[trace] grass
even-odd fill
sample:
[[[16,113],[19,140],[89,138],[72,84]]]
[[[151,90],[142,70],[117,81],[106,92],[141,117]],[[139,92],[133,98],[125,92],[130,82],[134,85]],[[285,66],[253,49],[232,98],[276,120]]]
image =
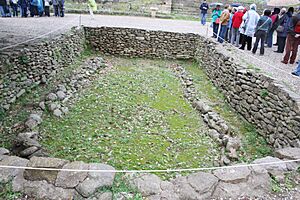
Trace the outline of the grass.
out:
[[[131,198],[127,198],[125,199],[134,200],[141,200],[143,199],[141,194],[137,189],[133,187],[129,184],[127,179],[125,175],[119,173],[115,175],[115,179],[112,186],[110,187],[106,187],[100,188],[98,192],[102,193],[107,192],[111,192],[113,196],[113,200],[115,200],[120,199],[119,194],[121,193],[125,194],[123,193],[130,194]]]
[[[88,90],[83,92],[79,100],[64,119],[57,119],[50,116],[44,120],[42,127],[44,139],[42,143],[50,152],[53,156],[73,160],[80,160],[88,162],[102,162],[107,163],[119,169],[165,169],[210,166],[219,149],[210,138],[205,136],[206,128],[198,114],[184,98],[180,82],[166,66],[178,61],[171,61],[138,59],[110,58],[116,70],[101,78]]]
[[[206,99],[209,104],[215,111],[219,113],[222,118],[229,124],[234,134],[240,136],[242,140],[243,145],[240,151],[240,159],[246,162],[249,161],[272,154],[272,149],[267,143],[263,137],[258,134],[254,126],[247,122],[238,114],[232,109],[228,103],[226,103],[225,99],[221,92],[215,87],[213,85],[203,70],[194,62],[186,67],[187,71],[192,75],[198,94],[201,99]],[[181,64],[186,65],[185,62]]]
[[[10,183],[1,183],[0,181],[0,199],[7,200],[13,200],[18,199],[21,195],[21,193],[17,192],[13,192],[12,188],[12,184]]]

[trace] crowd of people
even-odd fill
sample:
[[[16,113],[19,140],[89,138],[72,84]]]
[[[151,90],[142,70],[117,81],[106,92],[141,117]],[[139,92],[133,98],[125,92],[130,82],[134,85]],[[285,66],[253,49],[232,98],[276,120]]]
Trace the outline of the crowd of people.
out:
[[[50,17],[50,7],[53,6],[54,14],[57,17],[64,17],[64,0],[0,0],[0,13],[2,17],[18,17],[20,12],[20,17],[26,17],[30,16],[32,17],[37,16],[41,17],[42,16],[46,16]]]
[[[235,7],[225,6],[223,10],[221,9],[221,5],[217,4],[211,11],[211,24],[213,31],[213,37],[217,39],[221,44],[226,41],[242,50],[246,48],[254,54],[256,53],[260,43],[260,55],[264,55],[265,46],[270,48],[274,45],[277,45],[276,53],[284,53],[282,61],[283,64],[294,64],[296,60],[300,38],[300,7],[297,13],[293,7],[287,8],[274,8],[272,11],[267,9],[263,11],[261,16],[258,14],[256,4],[251,4],[248,8],[241,6]],[[204,0],[200,7],[201,23],[205,26],[208,13],[210,8],[209,4]],[[292,74],[296,76],[300,76],[300,60],[296,69]],[[277,36],[275,43],[274,41],[274,37],[275,31]],[[255,38],[254,46],[253,43],[253,38]]]

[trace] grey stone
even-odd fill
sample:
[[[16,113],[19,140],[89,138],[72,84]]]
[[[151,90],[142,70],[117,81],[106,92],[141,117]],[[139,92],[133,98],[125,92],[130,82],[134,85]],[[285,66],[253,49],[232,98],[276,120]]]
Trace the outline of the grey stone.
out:
[[[105,192],[103,193],[99,193],[97,194],[93,197],[88,198],[88,200],[113,200],[113,196],[112,192]],[[117,197],[119,196],[117,195],[116,195]]]
[[[45,102],[43,101],[39,103],[39,107],[43,110],[45,110],[46,106],[45,107]]]
[[[57,178],[55,184],[56,186],[64,188],[72,188],[76,187],[79,183],[83,181],[87,178],[88,174],[87,172],[60,171],[57,176]],[[89,165],[79,161],[74,161],[76,162],[67,163],[69,164],[64,165],[63,169],[70,169],[83,170],[87,170],[89,169]]]
[[[68,163],[68,161],[60,159],[54,158],[34,157],[33,156],[30,160],[30,161],[27,166],[29,167],[40,168],[54,168],[61,169],[64,165]],[[58,172],[58,171],[37,170],[34,170],[26,169],[24,172],[24,178],[27,180],[36,181],[40,181],[44,180],[50,183],[54,184],[56,180]]]
[[[56,94],[59,100],[62,100],[66,98],[66,96],[65,92],[61,91],[58,91]]]
[[[56,109],[53,111],[53,115],[57,117],[62,117],[63,114],[61,110],[60,109]]]
[[[55,109],[59,108],[59,107],[58,103],[57,103],[53,102],[55,103],[50,103],[49,108],[50,111],[54,111]]]
[[[239,138],[237,138],[229,137],[226,145],[226,150],[230,151],[232,149],[238,150],[240,148],[241,144],[241,142]]]
[[[125,192],[120,192],[116,194],[115,197],[116,200],[122,200],[133,199],[134,198],[134,194]]]
[[[11,152],[10,151],[4,148],[0,148],[0,155],[7,155]]]
[[[114,180],[115,174],[114,172],[103,172],[105,173],[97,172],[88,172],[88,174],[87,178],[76,187],[76,189],[78,192],[80,194],[85,197],[89,197],[90,196],[98,189],[102,187],[107,186],[109,187],[112,186]],[[102,164],[89,164],[89,170],[115,170],[114,168],[108,165]]]
[[[153,195],[160,194],[161,190],[160,186],[161,180],[159,177],[153,174],[145,174],[138,176],[138,177],[131,180],[130,181],[131,184],[139,190],[142,194],[145,197]]]
[[[187,181],[187,178],[185,177],[179,177],[173,180],[172,181],[173,185],[174,183],[175,190],[179,197],[179,199],[183,199],[194,200],[202,199],[201,197]]]
[[[62,107],[61,110],[64,114],[67,114],[69,111],[68,107]]]
[[[209,173],[199,172],[189,175],[187,178],[187,182],[193,187],[195,191],[201,195],[201,197],[205,198],[209,198],[211,195],[211,194],[218,182],[218,178],[211,174]]]
[[[8,156],[2,155],[2,159],[0,161],[0,165],[9,166],[19,166],[23,167],[27,165],[28,161],[29,160],[21,158],[14,156]],[[24,171],[23,169],[3,168],[0,168],[0,182],[5,183],[11,180],[16,176]]]
[[[29,197],[33,197],[37,199],[57,200],[64,200],[73,199],[74,196],[76,196],[76,191],[73,189],[65,189],[58,187],[53,186],[55,185],[50,184],[45,181],[25,181],[24,184],[24,188],[23,193],[29,196]]]
[[[39,150],[39,148],[35,146],[32,146],[20,152],[20,156],[23,157],[27,157],[31,155],[37,151]]]
[[[25,89],[21,89],[17,94],[17,96],[16,94],[17,98],[21,97],[26,91]]]
[[[277,149],[275,152],[275,156],[281,159],[297,160],[300,159],[300,148],[296,148],[288,147],[287,148]]]
[[[278,158],[273,157],[269,156],[266,157],[254,160],[253,163],[256,164],[271,163],[275,163],[277,164],[270,164],[262,165],[261,167],[265,168],[269,173],[283,172],[287,171],[287,167],[285,163],[276,163],[276,162],[280,162],[282,161]]]
[[[58,98],[56,94],[53,93],[49,93],[47,96],[47,100],[54,101],[58,99],[56,98]]]
[[[30,118],[25,122],[25,126],[29,129],[32,130],[39,125],[38,122],[31,118]]]
[[[230,183],[237,183],[246,182],[248,179],[251,173],[251,172],[249,168],[245,166],[245,167],[232,168],[220,169],[213,171],[213,174],[223,182]]]
[[[205,102],[201,101],[196,101],[193,103],[195,108],[203,114],[205,114],[213,110],[211,110],[211,109]]]

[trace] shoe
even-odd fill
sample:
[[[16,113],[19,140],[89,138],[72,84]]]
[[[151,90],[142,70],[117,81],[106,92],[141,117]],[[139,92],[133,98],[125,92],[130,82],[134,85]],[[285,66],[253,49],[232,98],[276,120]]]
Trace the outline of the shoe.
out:
[[[245,50],[243,49],[245,48],[241,47],[238,49]]]
[[[286,64],[287,64],[289,63],[285,61],[281,61],[281,63]]]
[[[291,62],[290,60],[290,64],[294,64],[296,62]]]
[[[264,54],[259,54],[260,56],[264,56]]]
[[[278,46],[278,44],[273,44],[274,46]]]
[[[290,73],[295,76],[299,77],[299,75],[298,75],[294,72]]]

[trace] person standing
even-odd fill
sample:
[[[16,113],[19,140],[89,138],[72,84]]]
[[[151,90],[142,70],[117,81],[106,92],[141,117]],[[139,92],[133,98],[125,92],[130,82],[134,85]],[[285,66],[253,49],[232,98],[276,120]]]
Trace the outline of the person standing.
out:
[[[220,9],[220,5],[218,5],[213,9],[212,13],[212,17],[213,33],[213,37],[216,38],[217,38],[218,30],[220,22],[220,18],[221,14],[222,13]]]
[[[0,0],[0,11],[1,17],[5,17],[6,16],[5,13],[5,7],[7,4],[6,0]]]
[[[282,63],[286,64],[289,62],[290,64],[294,64],[297,56],[298,48],[300,41],[300,12],[298,12],[298,14],[292,17],[292,18],[289,24],[288,29],[287,41],[285,51],[285,55],[283,59]]]
[[[28,0],[19,0],[20,9],[21,13],[21,17],[27,17],[28,15],[27,16],[28,8]]]
[[[12,9],[13,13],[13,17],[18,17],[18,0],[10,0],[10,5]]]
[[[233,15],[232,22],[232,29],[231,44],[235,45],[237,48],[239,45],[240,37],[240,33],[239,29],[243,20],[242,17],[243,19],[244,12],[243,14],[244,7],[240,6],[237,8],[237,12]]]
[[[275,22],[274,27],[275,28],[276,27],[275,31],[278,27],[281,19],[283,17],[287,11],[286,8],[282,8],[280,11],[280,13],[278,15],[278,20]],[[278,46],[278,33],[277,35],[275,44],[273,44],[274,46]]]
[[[58,4],[58,12],[60,17],[64,17],[64,0],[57,0]]]
[[[225,6],[225,8],[222,13],[220,17],[220,23],[221,27],[220,32],[218,37],[218,41],[221,43],[223,43],[225,40],[225,35],[227,31],[227,27],[230,19],[230,13],[228,9],[228,6]]]
[[[271,16],[270,17],[272,21],[272,26],[267,35],[267,45],[270,49],[273,45],[273,36],[274,32],[278,26],[276,24],[278,23],[276,23],[279,19],[278,14],[279,16],[280,10],[279,8],[274,8],[274,10]]]
[[[258,13],[256,11],[256,6],[255,4],[251,4],[250,6],[250,10],[246,12],[244,16],[243,17],[244,22],[241,26],[240,30],[242,34],[244,34],[243,38],[242,45],[239,49],[244,50],[247,43],[247,50],[249,50],[249,52],[252,48],[252,39],[254,36],[256,26],[260,17]]]
[[[201,24],[204,25],[206,24],[206,20],[209,7],[209,6],[206,1],[207,0],[204,0],[202,4],[200,6],[200,12]]]
[[[288,12],[284,14],[284,16],[280,19],[278,28],[276,29],[277,33],[277,39],[278,47],[277,51],[274,52],[279,53],[283,53],[286,43],[288,32],[288,30],[289,24],[293,15],[294,9],[295,8],[291,7],[288,10]]]
[[[45,4],[44,8],[45,16],[51,17],[50,16],[50,8],[51,0],[45,0]]]
[[[260,48],[260,55],[264,55],[264,47],[265,39],[269,30],[271,29],[272,23],[272,19],[270,18],[271,12],[270,10],[266,10],[265,9],[264,14],[259,20],[256,27],[255,32],[256,40],[254,46],[252,50],[252,53],[255,54],[257,50],[259,42],[261,41]]]

